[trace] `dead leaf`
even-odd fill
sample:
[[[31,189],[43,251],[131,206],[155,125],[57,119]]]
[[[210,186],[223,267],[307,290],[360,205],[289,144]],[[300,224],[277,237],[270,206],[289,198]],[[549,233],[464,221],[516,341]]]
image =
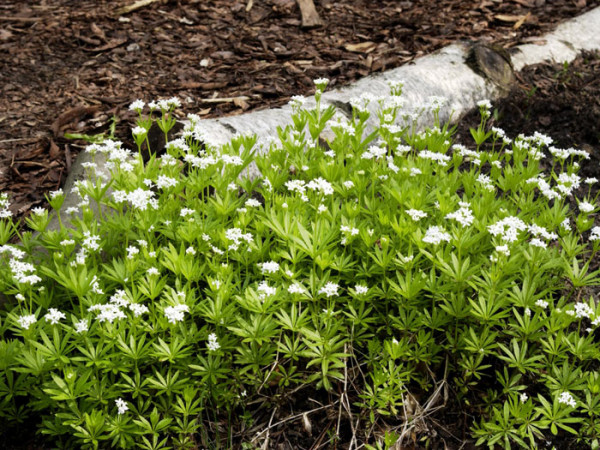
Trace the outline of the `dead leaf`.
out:
[[[94,23],[93,22],[90,26],[91,31],[97,36],[104,41],[107,41],[106,36],[102,29],[99,27]]]
[[[49,153],[50,158],[55,159],[59,156],[60,152],[60,150],[59,148],[53,140],[50,140],[50,144]]]
[[[374,42],[366,41],[368,42],[364,42],[356,44],[348,44],[344,45],[344,48],[348,51],[358,53],[369,53],[376,49],[376,45],[377,46]]]
[[[139,0],[131,5],[130,5],[120,8],[114,12],[118,15],[126,14],[148,5],[149,5],[159,0]]]
[[[513,27],[513,29],[517,30],[519,28],[530,18],[531,14],[529,11],[527,14],[517,21]]]
[[[13,33],[9,31],[4,29],[0,29],[0,41],[7,40],[13,36]]]
[[[249,108],[249,104],[246,102],[244,98],[240,97],[237,97],[233,98],[233,100],[234,105],[235,105],[243,110],[245,110]]]
[[[534,1],[530,0],[511,0],[514,2],[522,6],[527,7],[531,7],[535,6],[535,5]]]

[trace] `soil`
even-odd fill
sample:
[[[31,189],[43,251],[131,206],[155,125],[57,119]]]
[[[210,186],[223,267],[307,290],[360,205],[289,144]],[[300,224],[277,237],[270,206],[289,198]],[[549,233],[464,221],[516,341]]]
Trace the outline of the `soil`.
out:
[[[564,20],[600,5],[600,1],[532,0],[495,1],[425,0],[421,1],[347,0],[314,0],[324,27],[303,30],[296,0],[254,0],[248,12],[248,0],[157,1],[129,14],[119,15],[115,10],[129,2],[98,0],[5,0],[0,6],[0,192],[9,192],[16,217],[24,217],[32,207],[45,206],[44,194],[61,186],[74,158],[86,142],[65,138],[65,133],[106,134],[113,116],[117,118],[116,135],[126,142],[133,117],[126,107],[136,98],[149,100],[177,95],[184,103],[179,113],[215,117],[285,104],[291,95],[313,93],[312,78],[329,77],[334,88],[369,74],[395,67],[459,39],[487,40],[506,48],[531,41]],[[592,156],[582,167],[582,176],[600,178],[600,56],[589,52],[566,66],[547,64],[531,65],[517,75],[517,85],[508,97],[494,105],[496,112],[489,125],[503,128],[510,137],[539,131],[552,137],[559,148],[575,147],[587,150]],[[272,448],[327,448],[327,432],[335,429],[335,417],[324,411],[311,415],[313,430],[310,437],[297,421],[271,431]],[[432,416],[428,424],[433,448],[469,448],[464,425],[467,418],[458,406]],[[295,400],[294,411],[282,411],[277,420],[331,401],[319,392]],[[476,111],[464,117],[456,133],[457,142],[471,143],[468,129],[480,123]],[[23,439],[21,448],[41,448],[41,444]],[[573,442],[555,440],[556,448],[569,448]],[[269,420],[270,410],[254,418]]]
[[[15,217],[24,217],[32,207],[45,206],[44,194],[61,186],[75,157],[86,142],[65,139],[64,132],[92,135],[108,131],[112,116],[117,118],[116,136],[127,141],[133,117],[126,108],[135,97],[147,100],[176,96],[183,100],[182,115],[191,112],[207,117],[237,114],[253,109],[268,108],[285,104],[291,95],[313,93],[313,78],[328,77],[332,87],[346,84],[371,73],[391,69],[460,39],[491,41],[506,48],[533,40],[562,21],[599,6],[600,0],[479,0],[473,1],[445,0],[313,0],[324,26],[304,29],[296,0],[158,0],[126,14],[118,10],[134,1],[82,0],[6,0],[0,4],[0,192],[9,192]]]

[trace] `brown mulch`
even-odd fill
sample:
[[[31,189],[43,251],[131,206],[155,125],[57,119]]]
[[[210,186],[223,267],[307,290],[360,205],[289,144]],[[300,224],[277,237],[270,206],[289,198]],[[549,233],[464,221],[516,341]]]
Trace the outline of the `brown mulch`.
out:
[[[344,85],[371,73],[391,69],[460,39],[485,39],[506,47],[533,40],[560,22],[600,5],[600,0],[426,0],[408,1],[386,0],[313,0],[324,26],[312,29],[301,28],[301,15],[296,0],[160,0],[121,16],[116,11],[134,0],[6,0],[0,4],[0,192],[9,192],[17,218],[23,216],[32,207],[44,205],[44,193],[61,186],[83,142],[64,139],[63,132],[93,134],[107,131],[110,117],[118,117],[117,136],[126,138],[132,118],[126,107],[134,98],[150,99],[177,96],[183,100],[182,113],[194,112],[208,118],[286,104],[291,95],[313,93],[312,78],[330,77],[332,86]]]

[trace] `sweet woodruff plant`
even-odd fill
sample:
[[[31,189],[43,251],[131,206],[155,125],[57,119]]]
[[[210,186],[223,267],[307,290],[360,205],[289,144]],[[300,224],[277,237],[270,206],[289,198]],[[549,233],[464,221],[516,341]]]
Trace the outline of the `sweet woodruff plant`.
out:
[[[7,195],[0,198],[0,288],[4,301],[0,326],[0,413],[5,431],[26,422],[59,448],[176,448],[260,446],[267,435],[260,415],[299,396],[324,394],[342,429],[356,423],[355,439],[378,448],[416,436],[423,441],[431,438],[426,424],[437,417],[466,417],[471,437],[478,445],[535,447],[553,439],[569,439],[596,448],[600,431],[600,388],[597,293],[600,228],[594,226],[597,179],[578,177],[579,164],[586,164],[586,151],[553,148],[551,138],[538,134],[510,139],[501,129],[487,127],[491,104],[480,101],[481,122],[468,146],[452,142],[454,129],[438,121],[443,100],[437,98],[409,113],[404,111],[400,85],[392,85],[390,96],[356,98],[351,119],[334,119],[335,108],[320,105],[327,80],[316,80],[316,107],[306,110],[301,97],[292,98],[293,120],[274,140],[240,135],[224,146],[212,145],[203,132],[202,120],[190,114],[178,139],[166,139],[175,122],[176,99],[130,105],[139,115],[131,150],[115,140],[89,146],[86,152],[106,160],[110,178],[93,163],[86,164],[87,178],[73,187],[81,203],[66,209],[62,190],[47,195],[53,212],[37,208],[21,226],[12,223]],[[165,133],[166,151],[159,156],[149,149],[148,131],[154,123]],[[415,119],[423,113],[433,113],[434,126],[417,132]],[[369,104],[378,106],[376,130],[368,132]],[[58,230],[47,227],[53,214],[59,217]],[[370,430],[386,428],[385,443]],[[260,176],[247,176],[251,163],[257,166]],[[327,124],[335,138],[320,139]],[[286,424],[299,428],[301,414]]]

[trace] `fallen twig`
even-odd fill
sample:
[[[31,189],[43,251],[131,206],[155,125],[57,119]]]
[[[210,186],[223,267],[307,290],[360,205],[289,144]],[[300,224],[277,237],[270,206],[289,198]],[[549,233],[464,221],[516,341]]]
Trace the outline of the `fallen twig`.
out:
[[[263,430],[256,435],[252,440],[253,443],[258,437],[267,432],[272,428],[276,427],[280,425],[297,419],[301,417],[305,414],[309,414],[317,411],[333,407],[340,401],[337,400],[331,404],[326,405],[304,412],[293,415],[281,420],[275,424],[269,425],[267,429]]]
[[[208,103],[231,103],[237,101],[243,101],[250,100],[250,97],[244,96],[238,96],[240,97],[235,97],[215,98],[211,98],[199,99],[199,102]]]
[[[28,17],[8,16],[0,16],[0,21],[4,21],[23,22],[27,23],[36,22],[41,20],[44,18],[38,17]]]

